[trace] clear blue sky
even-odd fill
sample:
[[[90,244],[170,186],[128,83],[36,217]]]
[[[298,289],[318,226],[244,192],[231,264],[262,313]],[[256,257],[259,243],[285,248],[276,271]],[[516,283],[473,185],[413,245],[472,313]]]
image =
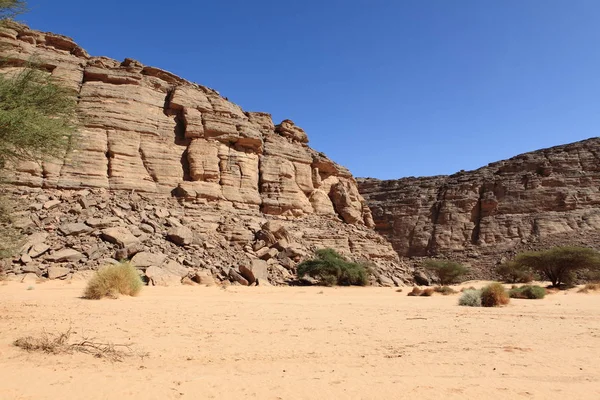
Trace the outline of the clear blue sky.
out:
[[[106,0],[99,2],[75,0],[29,0],[30,12],[19,18],[34,28],[69,35],[93,55],[104,55],[121,60],[127,57],[174,72],[185,78],[213,88],[248,111],[270,111],[276,123],[289,117],[308,132],[311,146],[351,169],[355,176],[383,178],[443,174],[472,169],[528,151],[597,136],[600,128],[600,0],[290,0],[166,1]]]

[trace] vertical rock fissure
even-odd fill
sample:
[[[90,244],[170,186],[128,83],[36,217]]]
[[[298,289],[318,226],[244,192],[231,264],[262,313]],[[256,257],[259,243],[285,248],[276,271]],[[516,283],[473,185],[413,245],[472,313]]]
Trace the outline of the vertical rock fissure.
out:
[[[476,211],[473,219],[475,224],[471,236],[471,244],[478,244],[480,236],[481,229],[482,211],[482,204],[483,198],[485,191],[485,185],[483,182],[479,188],[479,196],[478,201],[476,207]]]
[[[432,232],[427,247],[427,254],[431,255],[435,254],[437,246],[437,232],[439,217],[446,198],[446,193],[448,189],[445,181],[440,187],[438,191],[437,198],[436,202],[433,208],[432,223]]]

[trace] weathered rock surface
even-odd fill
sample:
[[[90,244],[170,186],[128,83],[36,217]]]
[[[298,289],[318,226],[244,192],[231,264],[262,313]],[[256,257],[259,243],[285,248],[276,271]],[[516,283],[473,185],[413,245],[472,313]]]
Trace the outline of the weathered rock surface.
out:
[[[479,271],[477,277],[490,277],[491,267],[500,262],[504,257],[522,249],[538,248],[557,244],[600,245],[600,137],[528,153],[507,160],[493,163],[474,171],[457,173],[453,175],[383,181],[372,179],[359,179],[359,189],[371,208],[377,231],[387,238],[401,257],[418,257],[444,255],[467,261]]]
[[[23,274],[26,267],[45,277],[52,262],[60,262],[74,274],[98,268],[117,259],[141,258],[144,253],[162,253],[166,258],[160,266],[144,262],[139,267],[154,284],[170,283],[186,271],[188,279],[210,282],[206,274],[218,281],[233,281],[248,284],[237,269],[259,259],[258,249],[268,266],[268,283],[283,284],[294,279],[296,265],[320,248],[332,247],[354,260],[368,260],[374,263],[375,279],[381,275],[402,282],[410,280],[412,276],[388,243],[372,230],[373,218],[350,172],[309,147],[306,133],[288,119],[275,126],[269,113],[246,112],[211,89],[182,79],[168,72],[128,59],[120,62],[104,57],[91,57],[71,39],[60,35],[35,31],[17,23],[0,30],[0,54],[6,61],[0,73],[18,72],[34,56],[41,61],[40,67],[77,94],[79,122],[78,138],[63,157],[38,164],[25,162],[6,166],[7,195],[23,206],[19,225],[31,241],[6,270],[11,274]],[[52,255],[69,248],[81,254],[79,259],[52,260]]]

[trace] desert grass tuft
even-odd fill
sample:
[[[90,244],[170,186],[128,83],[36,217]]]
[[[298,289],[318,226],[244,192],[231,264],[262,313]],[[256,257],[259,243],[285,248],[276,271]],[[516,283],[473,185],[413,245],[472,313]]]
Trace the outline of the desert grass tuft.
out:
[[[588,283],[582,288],[578,290],[578,293],[587,293],[596,291],[600,291],[600,283]]]
[[[481,291],[481,302],[483,307],[495,307],[505,305],[509,303],[510,299],[508,294],[506,290],[502,284],[496,282],[488,285],[484,287]]]
[[[116,298],[120,295],[136,296],[140,291],[144,285],[139,274],[135,267],[128,262],[122,262],[118,264],[107,266],[101,269],[90,279],[83,295],[84,298],[89,299]]]
[[[458,303],[461,306],[478,307],[482,307],[481,298],[481,291],[474,289],[467,289],[462,292],[461,298],[460,296]]]
[[[414,286],[416,287],[413,287],[412,291],[407,294],[409,296],[420,296],[423,292],[423,290],[418,287]]]

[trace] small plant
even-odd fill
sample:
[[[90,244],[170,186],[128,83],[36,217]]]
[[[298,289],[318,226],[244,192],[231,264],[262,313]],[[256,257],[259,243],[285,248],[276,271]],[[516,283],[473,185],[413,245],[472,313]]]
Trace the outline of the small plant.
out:
[[[478,307],[482,307],[481,296],[481,292],[478,290],[471,289],[464,290],[459,300],[458,303],[461,306]]]
[[[465,287],[464,287],[459,291],[461,292],[465,292],[467,290],[478,290],[475,287],[471,286],[467,288]]]
[[[368,270],[364,265],[348,261],[333,249],[321,249],[316,251],[316,256],[314,259],[305,261],[299,264],[297,268],[298,277],[302,277],[306,275],[318,279],[320,283],[327,286],[342,285],[353,285],[364,286],[368,284]]]
[[[434,288],[434,290],[435,292],[440,293],[445,296],[450,295],[457,293],[455,290],[448,286],[438,286]]]
[[[495,270],[505,283],[531,283],[534,279],[534,273],[528,266],[519,264],[513,261],[510,261],[500,265]]]
[[[140,291],[144,285],[135,267],[128,262],[120,262],[122,263],[107,266],[99,270],[89,281],[84,293],[83,297],[87,299],[100,299],[105,297],[112,298],[117,298],[120,294],[132,296],[136,296]]]
[[[588,284],[587,284],[582,288],[578,290],[578,293],[587,293],[595,291],[600,291],[600,283],[590,283]]]
[[[396,290],[396,292],[401,293],[404,291],[402,290],[404,289],[400,288]]]
[[[535,285],[527,285],[520,287],[514,287],[509,290],[509,298],[528,299],[543,299],[546,294],[546,289],[542,287]]]
[[[484,287],[481,291],[481,303],[483,307],[495,307],[505,305],[509,303],[510,299],[506,290],[501,284],[496,282],[497,283],[492,283]]]
[[[433,295],[434,293],[434,289],[432,288],[425,288],[427,289],[423,290],[420,296],[429,297]]]
[[[416,287],[413,287],[412,291],[407,294],[407,296],[420,296],[423,292],[423,290],[418,287],[414,286]]]
[[[457,262],[446,260],[438,260],[432,259],[424,262],[423,267],[428,270],[436,274],[439,279],[441,285],[444,286],[454,283],[460,283],[461,277],[469,272],[468,268]]]

